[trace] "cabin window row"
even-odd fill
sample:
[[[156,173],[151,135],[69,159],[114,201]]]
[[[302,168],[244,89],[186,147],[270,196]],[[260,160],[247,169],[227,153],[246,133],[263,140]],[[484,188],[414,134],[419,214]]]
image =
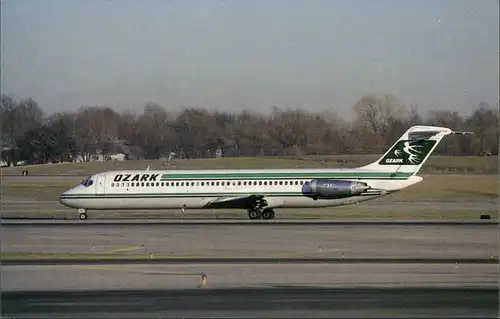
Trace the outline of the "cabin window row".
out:
[[[214,181],[178,182],[133,182],[111,183],[111,187],[170,187],[201,186],[230,186],[232,183],[232,186],[268,186],[276,185],[274,186],[283,185],[303,185],[305,181],[292,181],[286,180],[264,181],[260,180],[260,181]]]

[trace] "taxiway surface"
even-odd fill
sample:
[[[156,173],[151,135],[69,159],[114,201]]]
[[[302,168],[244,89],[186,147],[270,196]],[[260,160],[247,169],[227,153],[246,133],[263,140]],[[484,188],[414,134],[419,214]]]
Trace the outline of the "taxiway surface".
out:
[[[132,256],[183,257],[197,258],[204,257],[261,257],[294,258],[337,257],[354,258],[487,258],[498,257],[499,245],[499,233],[498,224],[471,225],[431,225],[345,224],[322,225],[318,224],[303,225],[297,224],[284,225],[264,224],[259,225],[193,224],[171,224],[151,226],[145,225],[107,225],[103,224],[72,227],[53,225],[18,225],[2,225],[0,235],[2,254],[83,254]]]
[[[1,225],[0,235],[2,255],[17,258],[48,254],[62,255],[79,254],[98,258],[147,256],[151,258],[172,257],[193,258],[189,264],[79,265],[35,265],[3,264],[0,270],[2,297],[2,315],[6,317],[56,318],[77,317],[95,318],[206,317],[271,317],[280,318],[311,317],[357,317],[361,318],[400,317],[496,318],[498,314],[498,263],[368,263],[313,264],[197,263],[194,259],[202,257],[335,258],[468,258],[489,259],[498,254],[498,224],[485,222],[473,224],[457,223],[442,224],[336,223],[325,224],[311,223],[304,225],[298,223],[230,224],[214,224],[213,220],[208,223],[165,223],[156,225],[112,224],[85,224],[85,220],[76,227],[61,225]]]
[[[381,288],[387,287],[440,288],[447,287],[490,288],[498,287],[498,265],[492,264],[323,264],[234,264],[229,263],[213,264],[193,264],[181,265],[152,265],[148,264],[126,265],[60,265],[40,266],[30,265],[2,266],[1,272],[2,278],[1,287],[3,291],[33,291],[110,290],[133,289],[193,289],[200,286],[203,273],[207,276],[207,288],[230,289],[249,287],[258,288],[269,288],[285,286],[296,287],[302,286],[307,287],[352,288],[374,287]]]
[[[50,217],[46,218],[22,218],[9,217],[5,218],[0,218],[0,225],[11,226],[85,226],[102,226],[106,225],[115,226],[121,225],[138,226],[162,226],[185,225],[207,226],[212,225],[243,225],[250,226],[273,225],[277,226],[284,225],[294,225],[298,226],[315,225],[344,226],[374,226],[378,225],[389,226],[405,226],[410,225],[419,226],[428,226],[432,225],[443,226],[457,226],[461,225],[465,226],[482,225],[499,225],[498,220],[478,219],[474,220],[470,219],[435,220],[423,219],[335,219],[285,219],[263,220],[251,220],[244,218],[221,219],[215,218],[185,218],[181,219],[175,218],[142,218],[138,219],[128,218],[119,218],[87,220],[83,221],[74,219],[54,218]]]

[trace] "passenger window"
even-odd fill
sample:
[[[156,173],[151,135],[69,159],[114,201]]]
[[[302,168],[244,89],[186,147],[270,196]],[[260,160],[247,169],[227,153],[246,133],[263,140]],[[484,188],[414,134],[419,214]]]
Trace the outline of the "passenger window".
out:
[[[149,187],[149,182],[147,182],[146,185],[146,187]]]
[[[131,187],[134,187],[135,183],[131,183]]]
[[[141,182],[141,187],[144,187],[144,182]]]

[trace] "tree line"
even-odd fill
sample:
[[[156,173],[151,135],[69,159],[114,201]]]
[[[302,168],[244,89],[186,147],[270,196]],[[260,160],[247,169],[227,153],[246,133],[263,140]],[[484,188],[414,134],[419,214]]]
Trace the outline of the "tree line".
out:
[[[433,110],[422,116],[416,106],[408,106],[392,95],[368,95],[361,98],[353,107],[355,114],[354,120],[348,121],[332,113],[328,114],[302,110],[285,110],[274,108],[270,114],[265,115],[247,110],[239,112],[210,111],[202,108],[188,108],[178,112],[169,112],[163,106],[153,103],[146,104],[139,115],[126,110],[120,113],[107,106],[83,106],[76,111],[46,114],[36,101],[30,98],[17,101],[7,95],[2,95],[0,110],[0,141],[3,147],[2,157],[7,163],[25,161],[30,164],[67,161],[79,155],[87,159],[90,154],[111,154],[116,152],[118,146],[134,148],[141,158],[155,159],[173,152],[178,156],[189,158],[213,157],[219,147],[225,156],[267,156],[383,153],[409,126],[417,124],[445,126],[453,129],[472,131],[475,135],[444,140],[435,152],[444,155],[498,155],[498,114],[486,102],[472,108],[470,115],[464,116],[453,110]]]

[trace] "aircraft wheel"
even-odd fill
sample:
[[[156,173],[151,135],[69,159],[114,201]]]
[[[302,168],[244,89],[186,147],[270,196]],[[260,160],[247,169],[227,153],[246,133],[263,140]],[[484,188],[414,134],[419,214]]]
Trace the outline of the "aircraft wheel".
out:
[[[262,214],[261,213],[259,210],[249,210],[249,218],[252,219],[260,219]]]
[[[265,209],[262,213],[262,218],[265,219],[274,219],[274,211],[271,209]]]
[[[80,220],[86,220],[87,218],[86,210],[84,209],[78,209],[79,217]]]

